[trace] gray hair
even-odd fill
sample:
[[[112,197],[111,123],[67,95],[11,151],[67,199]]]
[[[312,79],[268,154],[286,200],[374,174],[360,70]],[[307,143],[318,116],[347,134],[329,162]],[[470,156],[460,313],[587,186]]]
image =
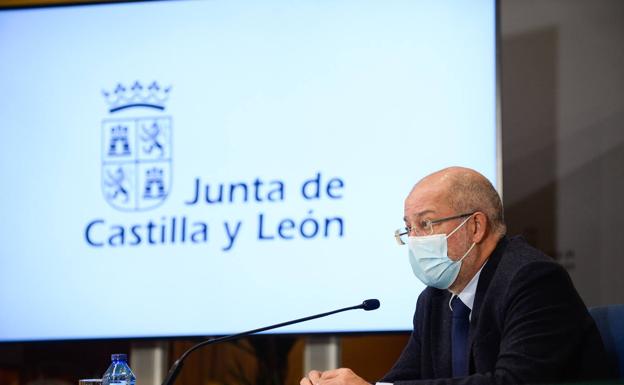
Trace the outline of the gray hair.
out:
[[[452,172],[447,174],[448,188],[448,192],[447,196],[451,207],[459,213],[467,213],[478,211],[485,213],[495,232],[501,237],[506,234],[506,225],[504,219],[504,212],[502,202],[498,193],[488,179],[473,170],[465,169],[458,172]]]

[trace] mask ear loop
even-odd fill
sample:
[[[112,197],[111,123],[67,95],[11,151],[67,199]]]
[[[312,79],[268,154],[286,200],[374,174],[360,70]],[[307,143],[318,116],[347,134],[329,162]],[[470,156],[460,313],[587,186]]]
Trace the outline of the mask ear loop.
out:
[[[459,225],[450,233],[446,236],[447,239],[451,236],[463,226],[474,214],[473,214],[469,216]]]
[[[469,249],[466,252],[458,261],[455,261],[455,263],[458,263],[463,261],[469,254],[476,244],[477,243],[473,242]]]
[[[461,263],[469,254],[472,250],[476,244],[476,242],[473,242],[469,249],[466,252],[459,260],[453,262],[456,263]],[[462,227],[472,216],[471,214],[468,218],[467,218],[450,233],[446,236],[447,239]],[[453,311],[453,309],[451,303],[453,299],[457,295],[453,294],[452,294],[449,300],[449,301],[448,305],[450,310]]]
[[[459,260],[453,262],[455,263],[459,263],[463,261],[468,255],[472,250],[476,244],[477,243],[473,242],[469,249],[466,252]],[[472,216],[471,214],[468,218],[467,218],[457,227],[450,233],[446,236],[447,239],[452,235],[468,221]]]
[[[476,244],[476,243],[473,242],[469,249],[466,252],[459,260],[454,262],[455,263],[459,263],[463,261],[463,259],[467,257]],[[451,304],[453,298],[458,295],[452,294],[448,304],[451,311],[453,311],[452,305]]]

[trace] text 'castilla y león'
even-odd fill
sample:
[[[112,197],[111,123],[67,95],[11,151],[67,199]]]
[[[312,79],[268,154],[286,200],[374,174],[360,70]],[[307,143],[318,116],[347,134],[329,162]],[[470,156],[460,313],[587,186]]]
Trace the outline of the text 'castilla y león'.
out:
[[[192,187],[181,207],[185,213],[180,215],[159,215],[157,219],[147,218],[145,213],[127,214],[134,219],[125,223],[113,222],[100,217],[89,221],[85,227],[84,238],[90,247],[130,247],[187,244],[215,244],[224,252],[232,250],[240,239],[246,238],[261,242],[342,238],[345,233],[345,221],[343,215],[333,212],[331,216],[318,213],[327,209],[323,202],[339,201],[344,198],[345,181],[338,177],[325,178],[319,171],[312,177],[296,183],[297,191],[288,192],[287,183],[278,179],[264,180],[258,177],[251,180],[222,183],[205,183],[198,177],[193,180]],[[284,208],[277,209],[273,215],[271,209],[280,205],[288,208],[288,201],[300,200],[290,215],[284,215]],[[253,210],[253,221],[226,217],[229,212],[244,213],[246,218],[250,218],[248,210]],[[210,208],[219,206],[237,209],[211,212]],[[331,205],[332,210],[339,210],[341,206]],[[197,210],[197,218],[191,214]],[[306,202],[303,210],[301,202]],[[165,205],[161,210],[167,210]]]

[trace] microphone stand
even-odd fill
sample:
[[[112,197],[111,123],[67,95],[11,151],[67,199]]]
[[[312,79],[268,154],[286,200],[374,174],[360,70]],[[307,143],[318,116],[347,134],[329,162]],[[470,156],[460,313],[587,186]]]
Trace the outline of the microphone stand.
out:
[[[358,309],[363,309],[367,311],[378,309],[381,303],[376,299],[368,299],[357,305],[339,309],[319,314],[301,318],[273,325],[247,331],[231,335],[208,339],[193,346],[187,350],[174,362],[162,384],[163,385],[173,385],[177,377],[183,366],[184,360],[194,351],[204,346],[233,340],[254,334],[303,322],[327,316],[346,311]]]

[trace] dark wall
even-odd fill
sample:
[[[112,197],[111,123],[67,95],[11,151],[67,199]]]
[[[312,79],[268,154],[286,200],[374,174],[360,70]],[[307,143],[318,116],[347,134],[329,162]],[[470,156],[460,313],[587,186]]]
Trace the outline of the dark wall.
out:
[[[528,240],[549,253],[567,268],[587,306],[624,302],[624,253],[619,242],[624,223],[624,68],[624,1],[617,0],[501,0],[502,58],[502,96],[504,201],[510,233],[523,233]]]

